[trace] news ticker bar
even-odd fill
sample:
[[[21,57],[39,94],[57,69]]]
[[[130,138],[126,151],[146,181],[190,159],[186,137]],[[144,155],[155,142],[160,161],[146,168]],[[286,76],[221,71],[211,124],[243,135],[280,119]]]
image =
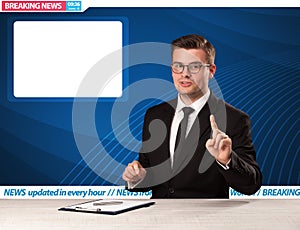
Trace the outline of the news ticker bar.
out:
[[[126,190],[124,186],[0,186],[0,199],[150,199],[152,195],[152,191],[146,192],[131,192]],[[300,199],[300,186],[263,186],[254,194],[249,196],[238,192],[231,188],[229,190],[229,199]]]
[[[2,1],[2,5],[1,12],[43,12],[82,12],[91,7],[300,7],[300,1],[290,0],[278,0],[274,1],[268,0],[254,0],[250,1],[238,0],[216,0],[212,1],[202,0],[184,0],[186,1],[178,0],[171,0],[173,1],[165,0],[93,0],[71,1],[37,1],[33,0],[25,1]]]
[[[152,191],[146,192],[131,192],[126,190],[124,186],[0,186],[0,199],[119,199],[150,199],[152,195]]]
[[[261,186],[261,188],[254,194],[249,196],[238,192],[231,188],[230,187],[229,194],[229,198],[232,199],[300,199],[300,186]]]

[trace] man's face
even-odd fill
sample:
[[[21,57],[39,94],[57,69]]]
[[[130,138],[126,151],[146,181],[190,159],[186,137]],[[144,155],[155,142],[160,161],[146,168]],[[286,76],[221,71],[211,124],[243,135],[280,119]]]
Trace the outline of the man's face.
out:
[[[199,71],[200,72],[194,73],[190,73],[194,70],[189,70],[188,66],[184,66],[184,69],[182,73],[174,73],[172,70],[172,75],[174,84],[177,90],[181,96],[188,96],[192,102],[198,99],[204,95],[208,90],[208,82],[210,78],[212,78],[216,70],[216,66],[213,64],[209,66],[202,66]],[[190,49],[178,48],[173,51],[172,63],[181,63],[184,65],[188,65],[192,63],[198,63],[207,64],[206,57],[206,53],[201,49]]]

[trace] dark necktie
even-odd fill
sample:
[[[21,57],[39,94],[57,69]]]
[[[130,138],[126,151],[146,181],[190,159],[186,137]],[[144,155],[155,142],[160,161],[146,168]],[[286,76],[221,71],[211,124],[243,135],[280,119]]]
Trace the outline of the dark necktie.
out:
[[[184,113],[184,116],[179,126],[176,138],[174,153],[174,164],[172,165],[175,165],[175,163],[178,157],[178,155],[181,151],[183,145],[185,141],[187,130],[188,120],[189,116],[194,110],[194,109],[189,107],[185,107],[182,109]]]

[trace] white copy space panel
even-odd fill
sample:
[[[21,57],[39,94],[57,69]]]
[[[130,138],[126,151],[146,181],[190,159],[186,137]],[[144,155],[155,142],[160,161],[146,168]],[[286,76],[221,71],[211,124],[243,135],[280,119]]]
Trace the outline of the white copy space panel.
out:
[[[81,83],[89,70],[100,60],[113,52],[122,48],[122,23],[119,21],[16,21],[14,24],[14,60],[13,93],[15,97],[74,97],[78,96],[83,97],[120,97],[122,94],[122,72],[114,76],[101,76],[101,72],[98,77],[110,78],[110,82],[106,84],[104,90],[96,93],[92,91],[85,90],[84,95],[78,95],[77,93]],[[114,68],[122,69],[122,52],[112,64]]]

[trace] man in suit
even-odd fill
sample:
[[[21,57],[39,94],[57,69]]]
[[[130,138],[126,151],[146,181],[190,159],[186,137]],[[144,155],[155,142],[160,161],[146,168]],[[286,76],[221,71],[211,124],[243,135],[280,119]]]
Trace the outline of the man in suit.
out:
[[[256,155],[251,136],[249,116],[243,112],[215,97],[208,87],[208,82],[214,75],[216,71],[215,58],[215,50],[212,44],[203,37],[199,35],[192,34],[178,38],[172,42],[172,74],[174,85],[178,92],[178,97],[171,101],[163,103],[148,109],[144,118],[143,135],[143,142],[138,161],[128,164],[122,176],[127,183],[128,189],[135,191],[143,191],[152,190],[152,198],[229,198],[229,187],[248,195],[253,194],[260,188],[262,177],[259,167],[256,161]]]

